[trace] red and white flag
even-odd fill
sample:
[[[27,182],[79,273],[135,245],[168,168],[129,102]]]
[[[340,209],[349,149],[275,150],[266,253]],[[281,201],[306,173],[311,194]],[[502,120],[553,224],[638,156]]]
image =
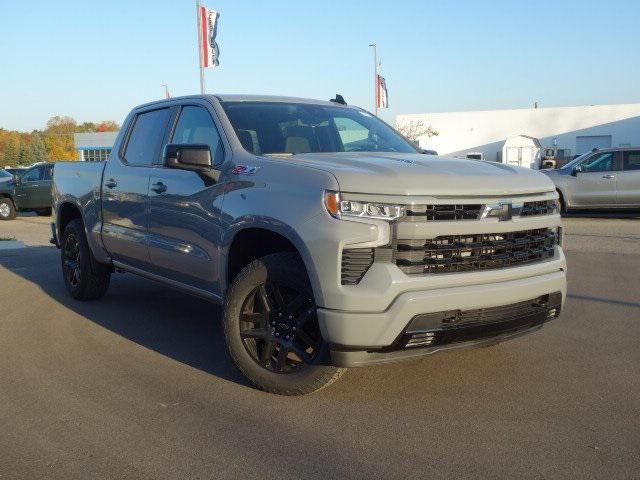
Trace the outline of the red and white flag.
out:
[[[386,84],[384,77],[376,73],[376,104],[378,108],[389,108],[388,100],[388,96]]]
[[[211,68],[219,65],[219,48],[216,42],[217,26],[217,22],[219,17],[219,13],[204,6],[199,5],[198,25],[200,32],[200,55],[202,68]]]

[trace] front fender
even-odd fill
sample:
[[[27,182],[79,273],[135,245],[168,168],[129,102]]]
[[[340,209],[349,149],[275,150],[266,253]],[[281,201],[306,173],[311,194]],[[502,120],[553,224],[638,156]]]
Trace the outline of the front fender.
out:
[[[302,238],[295,228],[280,220],[275,218],[266,216],[245,215],[236,219],[236,221],[225,229],[221,243],[221,259],[224,261],[222,267],[224,272],[228,272],[229,255],[229,251],[232,244],[237,235],[243,231],[249,229],[263,229],[280,235],[288,240],[296,249],[303,261],[316,299],[319,299],[320,285],[320,281],[310,252]],[[225,275],[225,291],[228,286],[228,280]]]

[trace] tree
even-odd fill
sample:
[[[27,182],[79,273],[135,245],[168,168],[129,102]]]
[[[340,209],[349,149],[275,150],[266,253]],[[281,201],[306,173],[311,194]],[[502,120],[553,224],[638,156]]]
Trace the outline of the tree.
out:
[[[93,122],[83,122],[83,123],[77,126],[76,132],[80,133],[91,132],[95,132],[96,130],[96,124]]]
[[[3,165],[13,165],[17,164],[19,156],[19,146],[14,138],[9,138],[5,145],[3,159]]]
[[[17,163],[22,166],[29,165],[35,161],[35,160],[32,159],[31,154],[30,148],[25,145],[26,144],[21,144],[19,150]]]
[[[47,150],[42,138],[39,134],[34,134],[31,142],[30,149],[30,155],[34,162],[39,161],[46,161],[48,158]]]
[[[116,122],[112,121],[103,121],[97,126],[95,131],[100,132],[112,132],[117,131],[119,130],[119,126]]]
[[[46,146],[47,154],[48,159],[52,161],[67,160],[73,160],[77,159],[77,153],[75,149],[73,135],[77,127],[77,123],[73,118],[66,116],[54,116],[47,121],[46,128],[44,132],[44,142]]]
[[[435,131],[431,126],[425,126],[424,122],[420,120],[416,121],[409,121],[400,125],[397,125],[396,129],[406,138],[412,142],[417,143],[420,137],[426,136],[431,139],[434,136],[438,136],[439,132]]]

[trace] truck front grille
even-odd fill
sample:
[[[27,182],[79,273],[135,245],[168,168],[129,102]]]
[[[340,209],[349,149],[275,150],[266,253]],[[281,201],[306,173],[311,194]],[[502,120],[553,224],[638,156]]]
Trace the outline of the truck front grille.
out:
[[[546,200],[542,201],[537,201],[525,202],[521,211],[520,216],[523,217],[552,214],[556,212],[557,206],[555,200]]]
[[[439,221],[466,220],[475,220],[479,219],[484,205],[480,204],[463,205],[451,204],[449,205],[408,205],[405,211],[407,217],[413,217],[412,220]]]
[[[441,236],[431,239],[397,239],[394,245],[393,257],[398,267],[405,273],[411,275],[434,273],[450,273],[494,269],[531,263],[554,257],[554,247],[558,240],[555,232],[550,229],[536,229],[515,232]]]
[[[405,207],[405,215],[402,221],[418,222],[476,220],[480,220],[486,204],[412,204]],[[556,209],[556,204],[555,200],[544,200],[540,201],[531,201],[518,204],[514,201],[514,215],[532,217],[530,216],[549,215],[555,213]]]

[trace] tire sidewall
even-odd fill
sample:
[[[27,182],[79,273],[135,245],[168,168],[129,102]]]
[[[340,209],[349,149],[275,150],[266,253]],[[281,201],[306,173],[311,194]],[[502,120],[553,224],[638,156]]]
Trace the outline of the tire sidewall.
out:
[[[10,220],[15,218],[16,214],[15,207],[11,199],[5,197],[1,197],[3,198],[0,198],[0,204],[5,204],[8,206],[9,210],[9,215],[7,216],[1,216],[0,214],[0,220]]]
[[[225,304],[223,324],[226,343],[229,353],[235,364],[252,383],[262,389],[276,393],[294,394],[305,393],[321,388],[338,370],[334,367],[322,363],[328,352],[328,346],[324,341],[313,363],[304,367],[298,372],[282,374],[270,371],[256,363],[245,347],[240,335],[240,311],[247,296],[258,286],[268,279],[295,286],[299,289],[303,286],[304,292],[314,301],[312,291],[304,267],[294,254],[275,254],[266,256],[253,262],[240,272],[229,289]]]
[[[63,279],[69,293],[75,298],[82,298],[85,286],[87,282],[86,276],[91,273],[91,268],[89,256],[90,254],[84,231],[82,224],[79,220],[72,220],[65,228],[62,238],[61,244],[61,266],[63,270]],[[70,235],[74,235],[78,243],[80,252],[79,254],[80,280],[75,287],[69,283],[67,276],[64,269],[64,249],[67,239]]]

